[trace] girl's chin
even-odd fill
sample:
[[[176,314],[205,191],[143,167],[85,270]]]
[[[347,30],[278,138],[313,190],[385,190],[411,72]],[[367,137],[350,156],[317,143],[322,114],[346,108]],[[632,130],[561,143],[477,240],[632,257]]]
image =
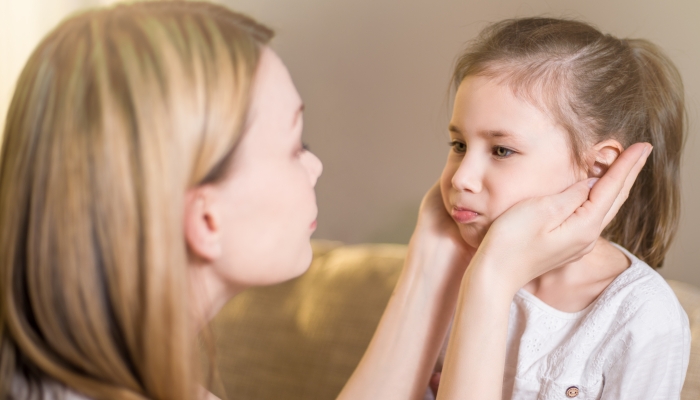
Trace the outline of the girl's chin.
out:
[[[481,243],[483,239],[483,235],[481,233],[471,229],[465,229],[464,227],[460,227],[460,231],[462,239],[471,247],[477,249]]]

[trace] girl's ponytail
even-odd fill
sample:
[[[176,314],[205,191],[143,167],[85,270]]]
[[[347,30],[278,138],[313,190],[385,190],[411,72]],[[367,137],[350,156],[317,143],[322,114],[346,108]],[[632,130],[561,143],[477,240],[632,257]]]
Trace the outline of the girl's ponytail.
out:
[[[629,198],[605,232],[604,237],[621,245],[655,268],[661,267],[678,225],[680,210],[680,161],[684,139],[685,117],[683,84],[679,72],[669,59],[662,53],[658,47],[648,41],[639,39],[624,40],[628,45],[637,68],[639,85],[637,91],[639,112],[642,121],[637,132],[629,132],[627,136],[634,142],[646,141],[652,144],[654,148],[646,164],[630,193]]]

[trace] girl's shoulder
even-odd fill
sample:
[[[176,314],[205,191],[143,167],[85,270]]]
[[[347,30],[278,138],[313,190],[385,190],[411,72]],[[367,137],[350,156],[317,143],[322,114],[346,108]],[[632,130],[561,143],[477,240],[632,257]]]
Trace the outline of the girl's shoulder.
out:
[[[599,311],[614,313],[617,321],[627,324],[636,322],[646,325],[650,323],[664,330],[668,329],[689,328],[688,318],[673,290],[663,277],[647,264],[622,247],[615,244],[631,261],[630,267],[618,276],[601,295],[597,302]]]

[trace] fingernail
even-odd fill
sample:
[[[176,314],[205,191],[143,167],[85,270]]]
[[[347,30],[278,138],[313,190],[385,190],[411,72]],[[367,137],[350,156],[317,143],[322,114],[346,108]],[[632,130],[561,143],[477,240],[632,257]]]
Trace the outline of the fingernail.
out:
[[[592,188],[599,179],[600,178],[593,178],[588,180],[587,184],[589,188]]]

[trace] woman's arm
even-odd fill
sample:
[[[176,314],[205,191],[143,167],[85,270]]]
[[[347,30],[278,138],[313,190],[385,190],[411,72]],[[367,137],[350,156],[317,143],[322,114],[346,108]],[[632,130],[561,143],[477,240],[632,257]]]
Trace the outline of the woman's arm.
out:
[[[421,205],[418,222],[410,243],[403,270],[373,338],[360,363],[340,394],[338,398],[351,400],[366,399],[422,399],[427,387],[429,377],[433,368],[455,309],[461,279],[475,249],[469,248],[462,240],[456,226],[444,208],[438,185],[435,185],[426,195]]]
[[[635,144],[626,150],[589,192],[586,181],[580,182],[558,195],[528,200],[517,204],[494,222],[472,260],[464,276],[438,394],[438,400],[453,399],[501,400],[509,310],[514,293],[526,283],[543,273],[561,264],[578,259],[589,252],[605,226],[610,222],[626,198],[651,149],[649,144]]]

